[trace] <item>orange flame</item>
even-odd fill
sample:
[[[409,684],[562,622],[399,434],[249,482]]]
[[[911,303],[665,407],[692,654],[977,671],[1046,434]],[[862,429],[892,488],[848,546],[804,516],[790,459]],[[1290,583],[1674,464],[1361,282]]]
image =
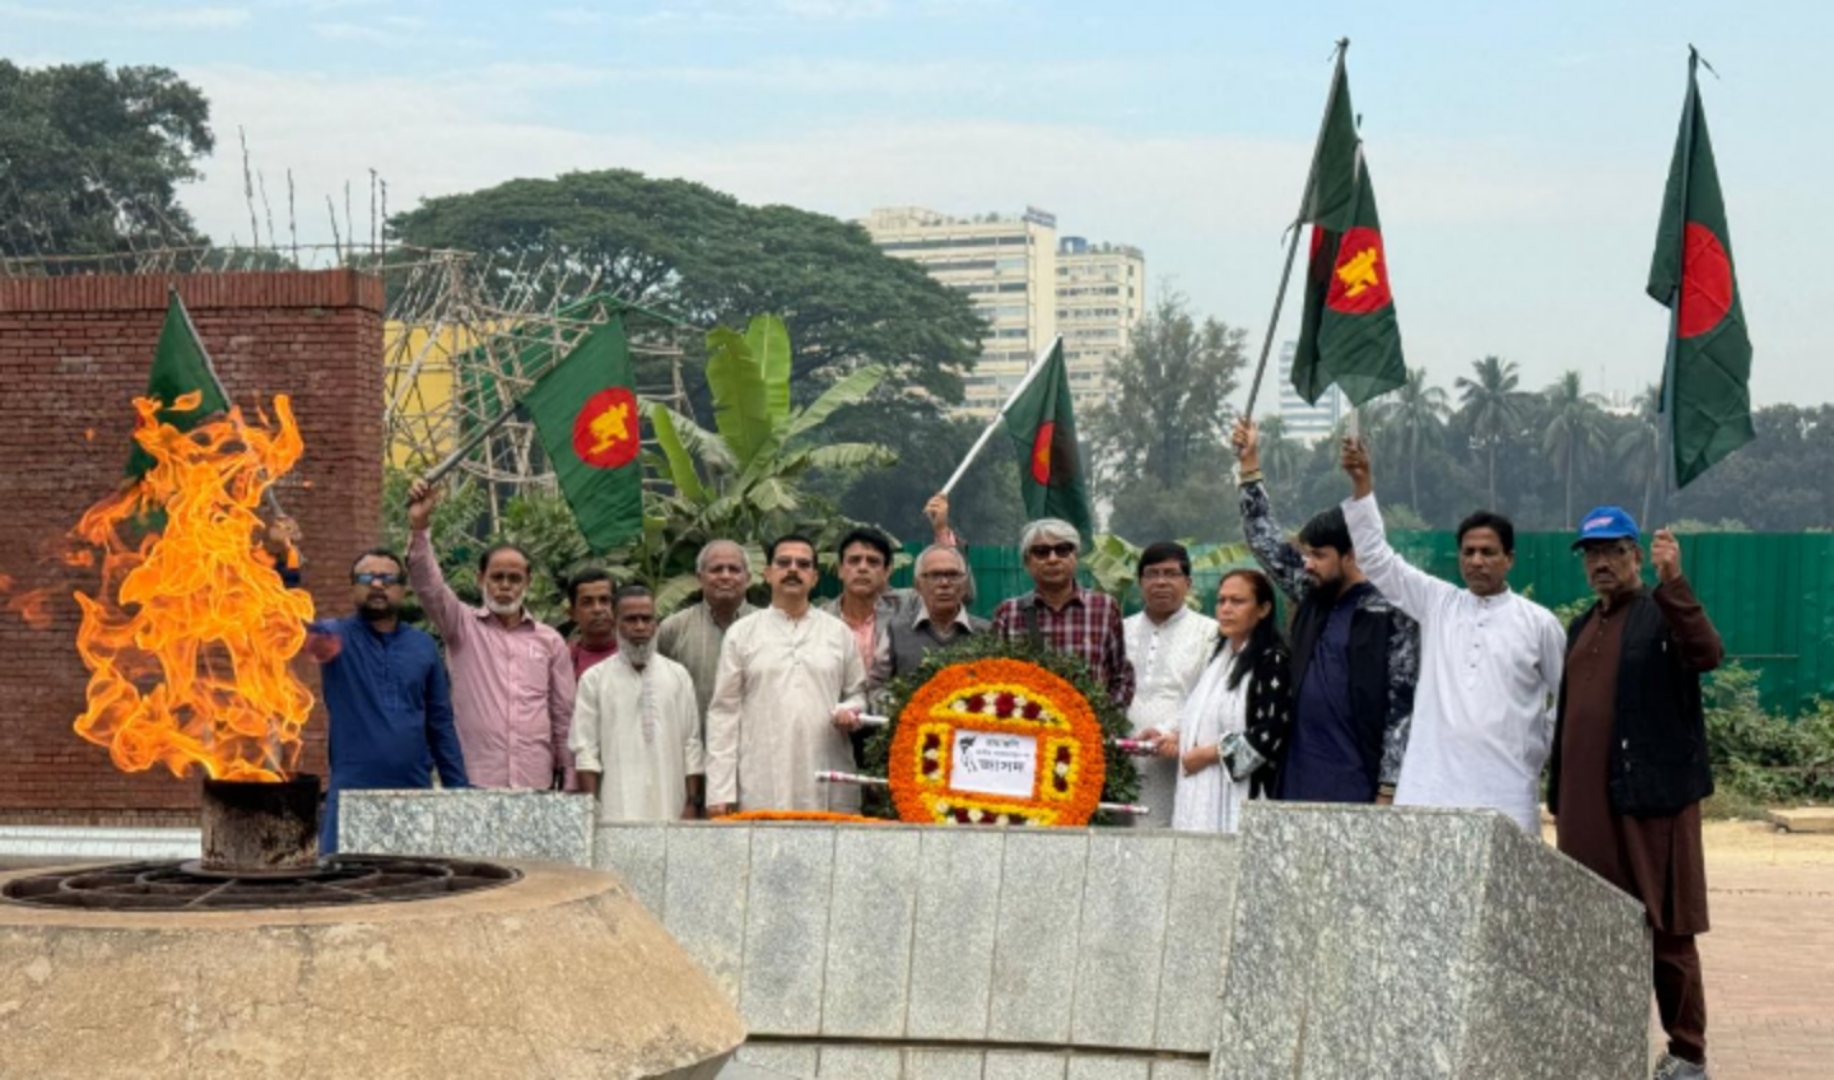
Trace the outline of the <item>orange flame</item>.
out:
[[[50,604],[54,591],[49,588],[39,588],[12,597],[6,604],[7,609],[16,613],[31,628],[41,630],[50,626],[52,619]]]
[[[135,439],[157,462],[140,483],[100,501],[83,516],[73,536],[99,553],[102,576],[95,596],[76,593],[82,617],[76,644],[90,675],[87,709],[74,723],[79,736],[108,749],[117,768],[140,772],[160,763],[180,777],[195,763],[216,779],[271,781],[283,779],[298,759],[301,731],[315,700],[288,665],[303,645],[314,608],[306,592],[285,588],[270,557],[257,544],[260,499],[271,483],[294,466],[304,448],[286,395],[275,398],[276,430],[246,426],[238,409],[185,433],[157,420],[160,401],[137,398]],[[187,395],[175,403],[179,412],[197,407],[199,395]],[[148,516],[163,513],[162,531],[145,532]]]

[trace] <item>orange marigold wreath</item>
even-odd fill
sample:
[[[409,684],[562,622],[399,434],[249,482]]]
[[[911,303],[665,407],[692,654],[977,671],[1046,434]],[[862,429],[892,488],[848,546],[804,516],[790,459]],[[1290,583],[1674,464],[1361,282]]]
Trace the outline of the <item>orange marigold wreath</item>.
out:
[[[896,718],[887,759],[887,778],[899,819],[914,823],[1041,825],[1074,826],[1088,824],[1101,800],[1107,769],[1103,724],[1083,693],[1068,680],[1029,660],[983,656],[944,666],[916,689]],[[1030,797],[1004,796],[951,787],[954,748],[971,743],[974,735],[961,742],[960,731],[1018,736],[1035,740]]]

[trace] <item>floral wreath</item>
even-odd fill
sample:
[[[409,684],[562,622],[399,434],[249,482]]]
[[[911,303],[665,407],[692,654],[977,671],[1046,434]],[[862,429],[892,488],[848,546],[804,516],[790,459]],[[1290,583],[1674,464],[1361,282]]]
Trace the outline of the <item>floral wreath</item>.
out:
[[[905,822],[929,824],[1084,825],[1096,817],[1099,802],[1133,802],[1138,793],[1139,777],[1128,755],[1109,752],[1109,739],[1128,736],[1132,726],[1080,658],[986,635],[929,653],[918,671],[887,686],[883,709],[893,722],[868,743],[863,767],[887,778],[894,814]],[[952,785],[957,755],[985,736],[1017,736],[1005,742],[1030,757],[1031,792],[1027,795],[967,790]]]

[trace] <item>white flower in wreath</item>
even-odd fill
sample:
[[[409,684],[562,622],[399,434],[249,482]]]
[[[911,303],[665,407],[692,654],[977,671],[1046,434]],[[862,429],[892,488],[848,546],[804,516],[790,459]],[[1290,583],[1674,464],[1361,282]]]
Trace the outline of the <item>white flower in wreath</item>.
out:
[[[1067,777],[1070,768],[1068,763],[1058,763],[1055,767],[1055,774],[1060,777]]]

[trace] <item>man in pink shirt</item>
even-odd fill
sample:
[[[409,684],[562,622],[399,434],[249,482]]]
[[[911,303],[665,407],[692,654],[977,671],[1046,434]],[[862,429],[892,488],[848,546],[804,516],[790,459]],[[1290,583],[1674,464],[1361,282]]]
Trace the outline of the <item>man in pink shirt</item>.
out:
[[[572,656],[558,631],[531,618],[523,604],[532,569],[527,554],[513,544],[494,544],[479,560],[479,578],[486,605],[476,608],[464,603],[447,585],[431,545],[428,527],[440,493],[423,480],[416,480],[409,492],[408,576],[416,594],[443,641],[452,684],[452,701],[466,772],[474,786],[506,788],[573,788],[572,759],[567,747],[576,690]]]

